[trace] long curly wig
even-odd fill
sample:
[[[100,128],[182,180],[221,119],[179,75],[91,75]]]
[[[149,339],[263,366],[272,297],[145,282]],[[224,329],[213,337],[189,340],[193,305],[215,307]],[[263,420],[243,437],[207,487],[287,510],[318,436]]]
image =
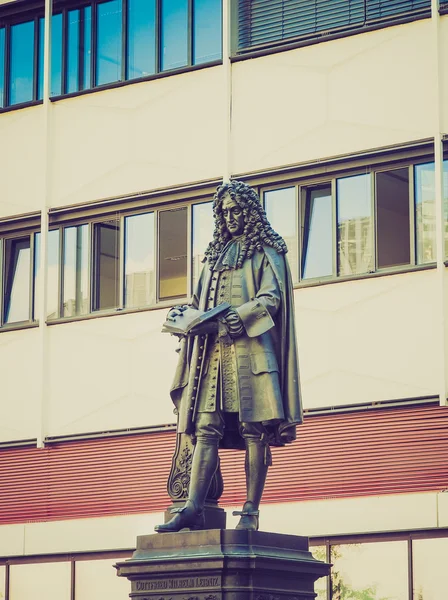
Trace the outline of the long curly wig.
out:
[[[218,187],[213,200],[213,211],[215,222],[215,227],[212,240],[204,253],[212,270],[220,254],[232,236],[227,229],[222,210],[222,205],[224,198],[227,194],[239,205],[243,212],[245,224],[243,234],[242,249],[238,258],[237,268],[241,268],[245,258],[251,258],[257,250],[261,251],[263,246],[269,246],[275,249],[279,254],[285,254],[288,250],[285,242],[281,236],[273,230],[269,222],[255,190],[244,182],[233,180]]]

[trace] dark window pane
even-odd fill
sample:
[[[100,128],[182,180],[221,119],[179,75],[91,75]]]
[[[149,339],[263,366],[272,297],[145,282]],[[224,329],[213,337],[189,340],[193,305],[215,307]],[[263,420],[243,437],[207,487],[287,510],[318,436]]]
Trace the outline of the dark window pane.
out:
[[[160,212],[159,221],[159,299],[168,299],[187,295],[187,208]]]
[[[188,65],[188,0],[162,0],[161,5],[161,70],[164,71]]]
[[[296,209],[297,203],[295,187],[269,191],[265,192],[264,197],[266,214],[274,230],[280,234],[284,239],[288,247],[288,253],[287,255],[294,281],[298,281],[298,259],[297,255],[298,241],[297,213]]]
[[[374,268],[373,253],[373,237],[372,218],[371,185],[370,175],[366,174],[337,180],[338,242],[338,253],[339,275],[346,275],[371,272]]]
[[[59,318],[59,255],[59,230],[51,230],[48,234],[48,251],[47,262],[48,266],[47,277],[47,319]],[[40,305],[40,284],[41,234],[37,232],[34,237],[34,299],[33,316],[34,320],[39,319]]]
[[[91,37],[92,33],[91,12],[91,7],[89,6],[83,9],[83,23],[82,25],[83,31],[81,53],[83,64],[83,89],[89,89],[91,86]]]
[[[110,0],[110,1],[102,3],[97,6],[97,38],[96,81],[97,85],[105,84],[121,80],[122,33],[122,7],[121,0]]]
[[[155,303],[155,268],[154,245],[154,212],[125,218],[125,307],[135,307],[151,305]]]
[[[12,105],[33,100],[33,83],[34,61],[34,21],[11,26],[11,49],[10,94],[10,104]]]
[[[67,36],[67,62],[66,85],[66,92],[69,93],[79,91],[79,65],[80,21],[80,10],[68,11]]]
[[[142,77],[156,73],[156,52],[155,54],[156,19],[155,15],[156,9],[156,4],[155,0],[128,0],[128,45],[127,68],[127,77],[130,79]]]
[[[81,225],[64,229],[63,273],[63,316],[68,317],[86,314],[89,312],[88,279],[89,275],[88,270],[88,225]]]
[[[0,27],[0,107],[4,107],[4,75],[5,53],[5,29]]]
[[[38,35],[38,76],[38,84],[37,99],[40,100],[43,98],[43,87],[44,65],[44,30],[45,22],[44,18],[39,18]]]
[[[222,15],[221,10],[222,4],[222,0],[194,0],[194,4],[193,13],[194,17],[193,28],[193,64],[200,64],[220,59],[222,55]]]
[[[377,239],[377,252],[378,268],[384,268],[393,266],[409,264],[410,260],[409,182],[408,168],[377,173],[376,178]]]
[[[195,204],[192,208],[192,217],[193,221],[192,226],[193,238],[192,243],[193,247],[192,256],[192,286],[194,291],[203,266],[202,261],[206,255],[204,254],[209,242],[212,240],[214,227],[213,206],[213,202],[205,202],[207,203]]]
[[[96,271],[95,272],[95,295],[94,310],[102,310],[118,307],[120,303],[119,284],[119,265],[120,261],[119,250],[119,222],[114,220],[102,223],[98,223],[94,225],[94,236],[95,242],[94,246]]]
[[[5,240],[5,276],[4,299],[4,323],[12,323],[29,320],[30,316],[30,237],[25,237],[18,239],[9,239]]]
[[[58,14],[52,16],[52,30],[51,34],[52,38],[51,51],[51,87],[50,96],[56,96],[62,94],[62,14]]]
[[[408,558],[406,541],[393,541],[391,542],[361,543],[357,544],[336,545],[331,547],[332,579],[332,599],[338,599],[360,598],[375,599],[408,600]],[[372,565],[376,566],[372,570]]]
[[[332,199],[331,186],[330,184],[304,190],[304,196],[301,209],[302,245],[302,279],[332,276],[333,272],[333,236]]]

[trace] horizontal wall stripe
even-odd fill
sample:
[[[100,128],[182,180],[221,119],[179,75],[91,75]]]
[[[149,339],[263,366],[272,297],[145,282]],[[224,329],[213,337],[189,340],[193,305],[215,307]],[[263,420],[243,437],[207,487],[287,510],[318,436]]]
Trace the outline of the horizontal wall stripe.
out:
[[[369,411],[306,416],[304,424],[298,428],[298,440],[287,447],[273,449],[273,466],[270,470],[263,500],[270,503],[442,490],[448,488],[448,408],[430,405],[374,409]],[[162,511],[170,504],[166,484],[176,437],[172,431],[54,443],[43,449],[24,447],[0,449],[0,524]],[[245,494],[244,452],[224,450],[220,454],[225,486],[222,505],[242,504]]]

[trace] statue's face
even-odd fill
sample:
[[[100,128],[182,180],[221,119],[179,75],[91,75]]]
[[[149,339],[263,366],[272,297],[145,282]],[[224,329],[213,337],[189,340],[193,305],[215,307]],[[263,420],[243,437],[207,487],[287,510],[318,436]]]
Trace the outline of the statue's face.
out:
[[[223,199],[222,206],[222,211],[227,229],[232,237],[238,236],[243,233],[245,224],[243,211],[239,205],[233,200],[229,194],[226,194]]]

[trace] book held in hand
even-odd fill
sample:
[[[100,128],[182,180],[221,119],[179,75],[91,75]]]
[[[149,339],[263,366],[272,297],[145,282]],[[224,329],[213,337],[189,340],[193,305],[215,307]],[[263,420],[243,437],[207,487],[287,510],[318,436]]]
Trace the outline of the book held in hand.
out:
[[[179,309],[178,314],[172,317],[168,316],[162,328],[162,332],[170,333],[176,335],[182,335],[195,334],[194,329],[198,329],[198,333],[210,333],[217,330],[217,324],[213,322],[216,318],[226,312],[231,306],[228,302],[225,302],[207,311],[203,311],[190,307]]]

